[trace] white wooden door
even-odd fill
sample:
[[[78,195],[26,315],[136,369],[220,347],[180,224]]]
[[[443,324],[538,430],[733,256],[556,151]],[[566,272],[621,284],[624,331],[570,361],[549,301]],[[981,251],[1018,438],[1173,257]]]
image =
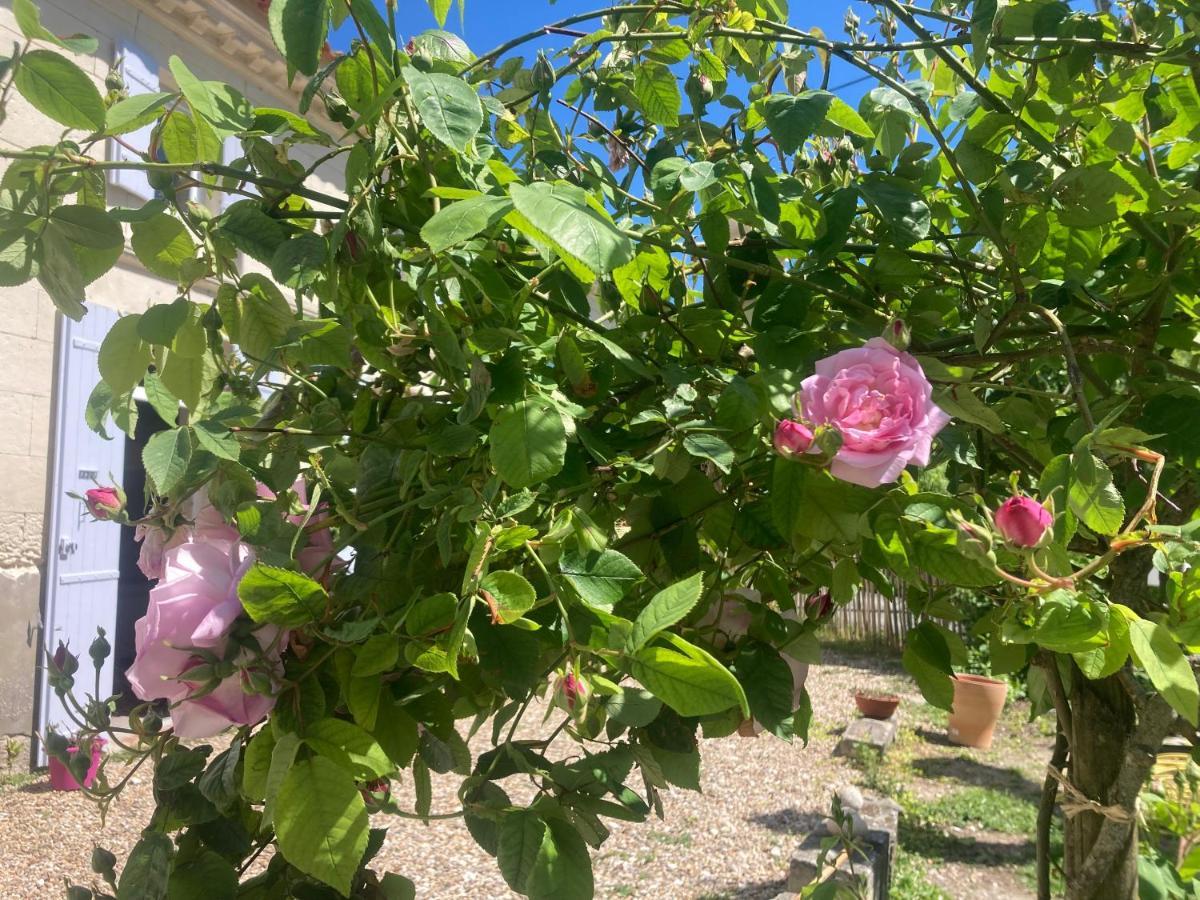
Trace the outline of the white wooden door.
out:
[[[75,678],[78,697],[95,691],[95,671],[87,651],[101,627],[112,643],[116,619],[121,525],[93,521],[81,501],[68,496],[67,491],[81,495],[96,484],[111,484],[122,477],[126,440],[119,431],[107,442],[85,426],[84,413],[88,397],[100,379],[97,362],[100,344],[117,317],[115,312],[91,304],[82,322],[74,322],[60,315],[57,342],[54,424],[51,447],[50,497],[42,612],[42,647],[53,653],[61,641],[81,660]],[[39,670],[39,691],[36,728],[40,735],[50,726],[67,735],[77,730],[47,681],[44,660]],[[111,656],[100,673],[99,684],[101,697],[110,695],[113,682]],[[38,746],[38,758],[44,762],[44,751]]]

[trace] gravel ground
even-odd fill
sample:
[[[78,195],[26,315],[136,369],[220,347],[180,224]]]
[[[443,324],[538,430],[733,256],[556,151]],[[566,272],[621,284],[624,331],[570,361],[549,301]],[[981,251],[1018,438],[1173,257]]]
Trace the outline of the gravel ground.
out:
[[[770,899],[783,890],[791,849],[821,819],[835,787],[858,780],[858,772],[831,754],[841,728],[853,714],[853,691],[859,687],[902,692],[905,710],[920,711],[924,704],[911,682],[893,664],[874,657],[849,657],[827,653],[825,665],[813,667],[808,682],[815,714],[809,747],[770,738],[730,738],[708,741],[703,748],[702,793],[674,790],[664,796],[665,819],[640,824],[611,822],[612,837],[594,856],[597,897]],[[85,884],[91,880],[88,864],[93,844],[107,846],[123,859],[152,810],[148,777],[136,777],[102,822],[97,808],[79,794],[51,793],[44,779],[21,787],[0,786],[0,898],[47,898],[61,896],[65,875]],[[405,874],[416,882],[419,898],[511,897],[493,860],[476,845],[459,820],[436,821],[429,825],[395,819],[387,842],[374,867]],[[453,810],[458,778],[434,778],[433,812]],[[1000,745],[1020,743],[1019,735],[1005,735]],[[472,749],[486,749],[486,738],[479,736]]]

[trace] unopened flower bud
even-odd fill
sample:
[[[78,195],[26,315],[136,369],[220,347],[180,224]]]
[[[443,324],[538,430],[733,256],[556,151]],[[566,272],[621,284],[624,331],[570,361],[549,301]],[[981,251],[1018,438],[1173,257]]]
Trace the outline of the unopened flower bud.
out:
[[[823,591],[808,598],[805,603],[805,611],[809,619],[824,619],[832,613],[834,608],[834,602],[830,591]]]
[[[101,669],[111,653],[112,649],[111,645],[107,640],[105,631],[102,628],[98,630],[98,635],[93,641],[89,647],[89,654],[96,669]]]
[[[374,812],[383,808],[390,798],[391,782],[386,778],[381,778],[361,785],[360,791],[368,812]]]
[[[993,548],[993,536],[990,530],[967,520],[956,510],[949,510],[946,517],[956,526],[958,532],[957,547],[963,554],[979,560],[994,564],[996,560]]]
[[[553,64],[543,51],[539,51],[538,56],[531,70],[531,84],[534,89],[540,91],[546,91],[553,87],[557,77],[557,73]]]
[[[891,321],[886,328],[883,335],[884,339],[892,346],[901,351],[907,350],[911,342],[911,330],[902,319],[896,318]]]
[[[1018,495],[1010,498],[997,510],[994,516],[997,529],[1006,541],[1015,547],[1028,549],[1039,546],[1050,532],[1053,526],[1053,515],[1045,506],[1030,497]]]
[[[779,421],[774,434],[773,442],[776,452],[788,459],[808,452],[813,445],[813,433],[811,429],[801,422],[788,419]]]
[[[66,644],[60,641],[56,650],[52,658],[53,667],[55,673],[67,676],[73,675],[78,669],[78,660],[76,656],[70,652]]]
[[[117,488],[108,486],[89,489],[85,493],[85,504],[89,512],[96,520],[105,521],[110,520],[124,511],[124,500]]]
[[[589,685],[573,669],[569,669],[559,678],[555,691],[555,704],[577,718],[581,718],[585,711],[590,691]]]

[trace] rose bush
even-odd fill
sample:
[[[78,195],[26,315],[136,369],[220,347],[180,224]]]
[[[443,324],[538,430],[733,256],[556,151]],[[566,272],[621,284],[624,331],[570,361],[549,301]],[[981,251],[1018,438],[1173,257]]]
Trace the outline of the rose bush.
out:
[[[46,657],[48,677],[85,736],[107,731],[135,763],[154,762],[157,813],[117,877],[111,864],[75,894],[411,897],[412,882],[371,866],[383,829],[434,816],[460,817],[515,891],[536,898],[586,898],[594,892],[591,857],[616,821],[646,820],[669,787],[698,789],[703,742],[744,731],[805,740],[811,717],[804,679],[819,677],[819,628],[865,584],[908,605],[919,621],[906,637],[903,661],[929,703],[948,709],[965,653],[949,625],[980,606],[993,674],[1022,678],[1034,713],[1056,715],[1055,771],[1093,804],[1065,818],[1063,868],[1071,897],[1132,897],[1139,881],[1135,795],[1165,734],[1195,732],[1200,694],[1192,664],[1200,643],[1200,432],[1194,275],[1200,256],[1194,151],[1200,144],[1199,24],[1186,4],[1136,1],[1092,14],[1049,0],[919,6],[881,0],[869,29],[850,17],[845,41],[795,27],[781,0],[631,3],[570,17],[479,55],[450,33],[401,34],[394,3],[273,0],[268,24],[284,58],[305,83],[295,111],[261,107],[171,58],[174,91],[128,97],[116,73],[103,97],[66,54],[84,45],[47,32],[29,0],[14,2],[28,45],[0,64],[5,89],[70,131],[57,145],[0,153],[0,285],[36,280],[65,316],[85,315],[86,288],[130,248],[175,299],[121,320],[104,341],[87,426],[134,433],[139,383],[162,425],[144,451],[150,503],[126,514],[143,539],[143,569],[162,578],[143,627],[138,689],[174,704],[168,724],[147,704],[117,727],[106,698],[76,699],[77,659]],[[107,205],[105,171],[141,168],[162,195],[136,209]],[[107,160],[103,143],[149,127],[153,136],[144,160]],[[846,65],[870,80],[854,107],[827,87]],[[1053,815],[1040,817],[1039,894],[1049,897]],[[462,779],[454,809],[432,808],[432,772]],[[322,165],[342,167],[346,196],[324,194],[308,177]],[[542,701],[552,714],[542,737],[516,740],[516,731]],[[329,29],[349,22],[355,38],[345,54],[324,53]],[[231,723],[227,750],[179,741]],[[108,800],[119,783],[103,770],[91,793]],[[740,605],[739,627],[719,627],[729,597]],[[91,648],[98,672],[110,650],[103,635]],[[1049,777],[1042,798],[1052,811],[1060,782]],[[66,759],[66,742],[47,734],[47,751]],[[491,739],[476,757],[465,735]],[[241,878],[270,849],[270,865]]]

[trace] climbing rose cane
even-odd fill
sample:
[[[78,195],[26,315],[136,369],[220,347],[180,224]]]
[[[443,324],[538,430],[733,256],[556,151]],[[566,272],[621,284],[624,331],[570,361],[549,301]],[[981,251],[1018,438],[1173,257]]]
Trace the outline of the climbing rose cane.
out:
[[[147,614],[135,624],[136,657],[127,674],[134,693],[143,700],[166,699],[172,703],[172,719],[176,735],[187,738],[210,737],[232,725],[253,724],[266,716],[274,705],[273,695],[246,692],[243,677],[236,669],[213,685],[218,676],[203,654],[223,660],[233,628],[243,611],[237,592],[238,583],[255,559],[247,544],[217,537],[196,538],[193,534],[183,544],[166,551],[162,581],[150,592]],[[254,633],[268,667],[277,671],[283,638],[274,626],[265,626]],[[257,654],[244,649],[234,661],[235,666],[253,663]]]
[[[1053,516],[1042,504],[1030,497],[1017,495],[1010,498],[997,510],[994,517],[997,530],[1013,546],[1026,549],[1038,546],[1053,524]]]
[[[845,350],[817,362],[816,373],[802,383],[799,401],[804,418],[813,424],[835,426],[844,440],[829,468],[832,476],[870,488],[896,481],[907,464],[928,465],[933,437],[951,420],[932,400],[932,388],[919,363],[912,356],[893,347],[884,338],[873,338],[860,348]]]

